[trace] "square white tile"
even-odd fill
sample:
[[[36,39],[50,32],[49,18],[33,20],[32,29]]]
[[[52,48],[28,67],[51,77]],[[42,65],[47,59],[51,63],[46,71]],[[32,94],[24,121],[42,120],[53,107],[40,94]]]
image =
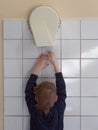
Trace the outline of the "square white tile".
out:
[[[55,46],[49,47],[42,47],[41,50],[42,54],[46,54],[50,51],[54,52],[57,58],[61,58],[60,50],[61,42],[60,40],[56,40],[55,42]]]
[[[80,40],[62,40],[62,58],[80,58]]]
[[[75,60],[77,59],[72,60],[68,59],[69,60],[62,60],[62,70],[64,77],[80,77],[80,60]]]
[[[15,130],[13,129],[18,130],[22,130],[22,117],[4,117],[4,130]]]
[[[91,115],[95,116],[98,115],[98,98],[81,98],[81,115]]]
[[[30,117],[23,117],[23,130],[30,130]]]
[[[81,21],[81,38],[84,39],[98,39],[98,20],[85,20]]]
[[[67,97],[66,102],[66,108],[64,114],[65,115],[80,115],[80,99],[78,98],[71,98]]]
[[[34,40],[23,40],[23,58],[39,58],[39,57],[41,53],[41,48],[36,46]]]
[[[98,40],[82,40],[81,43],[81,58],[98,58]]]
[[[64,117],[64,130],[80,130],[80,118],[78,117]]]
[[[4,40],[4,58],[22,58],[22,40]]]
[[[4,81],[4,96],[22,96],[22,78],[5,78]]]
[[[87,79],[83,78],[81,80],[81,96],[98,96],[98,78],[92,79],[94,78],[90,79],[92,78]]]
[[[37,59],[23,59],[23,77],[30,77],[31,73],[33,72],[34,68],[36,65]],[[41,72],[39,75],[40,77]]]
[[[81,130],[97,130],[98,128],[98,117],[81,117]]]
[[[29,26],[29,23],[26,21],[22,21],[23,27],[23,39],[33,39],[33,35]]]
[[[10,20],[12,21],[4,21],[4,26],[3,24],[4,28],[4,39],[22,39],[22,21],[18,21],[12,20],[14,21]]]
[[[14,98],[9,97],[5,97],[4,102],[4,115],[16,115],[16,116],[18,115],[22,115],[22,97],[16,97],[18,98],[14,97]]]
[[[98,71],[97,66],[98,68],[98,59],[93,60],[95,59],[88,59],[86,60],[81,60],[81,76],[84,77],[98,77]]]
[[[4,77],[22,77],[22,60],[18,59],[11,59],[13,60],[9,59],[11,60],[6,59],[8,60],[4,60]]]
[[[66,21],[63,21],[62,24],[62,39],[80,39],[80,21],[79,20],[75,21],[76,20],[72,21],[68,21],[70,20]]]
[[[80,79],[76,78],[78,79],[74,78],[76,79],[69,78],[67,79],[65,79],[66,86],[67,96],[71,96],[75,97],[76,96],[80,96]]]

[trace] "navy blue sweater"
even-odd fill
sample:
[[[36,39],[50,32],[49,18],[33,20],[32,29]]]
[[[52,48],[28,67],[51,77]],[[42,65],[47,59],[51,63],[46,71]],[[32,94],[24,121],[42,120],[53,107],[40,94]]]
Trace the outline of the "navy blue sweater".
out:
[[[66,88],[64,80],[61,72],[57,73],[55,73],[56,80],[56,84],[57,90],[58,99],[57,101],[51,109],[47,116],[42,112],[40,112],[36,109],[35,104],[36,104],[34,92],[34,86],[35,88],[37,84],[36,83],[38,76],[34,74],[31,74],[31,75],[27,83],[25,91],[25,97],[27,105],[30,115],[30,130],[63,130],[63,124],[64,112],[66,105],[65,100],[67,96],[66,93]]]

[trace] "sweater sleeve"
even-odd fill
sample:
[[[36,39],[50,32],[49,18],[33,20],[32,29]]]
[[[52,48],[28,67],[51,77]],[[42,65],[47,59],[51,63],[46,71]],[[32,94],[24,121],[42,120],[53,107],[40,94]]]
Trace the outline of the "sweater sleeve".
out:
[[[30,115],[32,112],[33,112],[36,101],[35,100],[34,88],[36,85],[36,83],[38,76],[34,74],[31,74],[31,75],[26,85],[25,92],[25,98]]]
[[[64,113],[65,108],[66,106],[66,102],[65,101],[67,96],[66,91],[66,87],[65,82],[63,76],[61,72],[59,72],[55,74],[56,78],[56,82],[57,90],[58,99],[54,106],[55,108],[56,106],[56,108],[60,113]]]

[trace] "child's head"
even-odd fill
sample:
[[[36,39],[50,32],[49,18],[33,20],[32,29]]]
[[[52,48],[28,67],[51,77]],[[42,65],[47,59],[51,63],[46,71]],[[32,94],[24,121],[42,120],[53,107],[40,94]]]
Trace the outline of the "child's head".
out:
[[[54,104],[57,100],[58,96],[57,98],[56,91],[56,87],[54,83],[48,82],[44,81],[46,82],[43,82],[37,86],[36,86],[34,90],[35,92],[35,99],[37,103],[36,106],[38,109],[44,112],[48,112],[47,111],[49,112],[51,108],[52,108]]]

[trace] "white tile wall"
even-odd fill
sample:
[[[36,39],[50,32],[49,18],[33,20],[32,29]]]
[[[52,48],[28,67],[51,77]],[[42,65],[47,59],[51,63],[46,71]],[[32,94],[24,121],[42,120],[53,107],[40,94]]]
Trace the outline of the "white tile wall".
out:
[[[98,39],[98,20],[93,21],[95,20],[88,21],[90,20],[83,20],[85,21],[81,21],[81,38],[84,39]]]
[[[33,35],[32,34],[29,26],[27,21],[23,21],[23,39],[29,39],[27,40],[33,39]]]
[[[5,78],[4,81],[4,96],[22,96],[22,78]]]
[[[65,115],[80,115],[80,99],[78,98],[67,98],[66,103],[67,106],[65,110]]]
[[[22,40],[4,40],[4,58],[22,58]],[[17,54],[17,52],[18,52],[18,53]]]
[[[4,21],[4,39],[22,39],[22,21]],[[13,34],[13,32],[14,32],[14,33]]]
[[[83,59],[85,60],[81,60],[81,76],[84,77],[98,77],[98,68],[97,70],[98,64],[98,59]]]
[[[62,39],[80,39],[80,21],[63,21],[62,24]]]
[[[77,95],[77,97],[80,96],[80,79],[78,78],[73,78],[75,79],[69,78],[66,79],[65,77],[66,87],[67,92],[67,96],[69,96],[76,97]]]
[[[22,60],[20,59],[5,59],[4,62],[4,76],[7,77],[22,77]]]
[[[74,59],[68,59],[66,60],[62,60],[62,71],[64,75],[64,77],[80,77],[80,63],[79,65],[80,61],[77,59],[72,60]]]
[[[22,117],[5,117],[4,120],[4,130],[15,130],[13,129],[18,130],[22,130]]]
[[[64,120],[64,130],[80,130],[80,118],[78,117],[65,117]]]
[[[56,83],[55,78],[51,77],[45,78],[47,77],[45,77],[41,78],[41,81],[44,82],[44,81],[53,82],[55,85]]]
[[[23,77],[29,77],[32,72],[32,71],[34,68],[36,64],[37,60],[38,59],[23,59]]]
[[[61,27],[56,35],[56,43],[54,47],[47,47],[37,48],[34,41],[33,36],[29,28],[27,21],[12,21],[4,21],[4,61],[4,130],[10,130],[15,128],[15,130],[26,130],[30,128],[29,121],[30,123],[29,117],[29,113],[24,98],[25,94],[24,92],[26,83],[35,65],[38,58],[41,53],[46,53],[51,50],[55,52],[62,71],[63,71],[64,79],[66,83],[67,94],[68,96],[66,102],[67,106],[64,115],[64,130],[97,130],[98,128],[98,88],[98,30],[98,20],[85,20],[81,21],[77,20],[71,21],[72,20],[63,21]],[[55,78],[54,71],[53,67],[50,65],[47,69],[43,70],[39,76],[38,83],[45,81],[51,81],[55,82]]]
[[[96,98],[91,97],[89,98],[82,98],[81,101],[81,115],[96,115],[94,116],[98,115],[98,97]]]
[[[98,58],[98,40],[82,40],[81,43],[81,57],[84,58]]]
[[[29,122],[30,118],[28,117],[23,117],[23,130],[29,130],[30,128],[30,120]]]
[[[82,78],[81,81],[81,96],[94,96],[92,97],[98,96],[98,78],[92,78],[94,79],[89,78],[85,79],[86,78]]]
[[[98,128],[98,117],[82,117],[81,120],[81,127],[82,125],[81,130],[97,130]]]
[[[40,56],[41,52],[41,48],[37,48],[35,45],[34,40],[23,40],[23,58],[38,58]]]
[[[22,115],[22,98],[20,97],[12,97],[14,98],[10,97],[5,97],[4,104],[4,109],[5,107],[4,111],[4,115],[17,115],[15,116],[19,115]]]
[[[80,58],[80,40],[62,40],[62,58]]]

